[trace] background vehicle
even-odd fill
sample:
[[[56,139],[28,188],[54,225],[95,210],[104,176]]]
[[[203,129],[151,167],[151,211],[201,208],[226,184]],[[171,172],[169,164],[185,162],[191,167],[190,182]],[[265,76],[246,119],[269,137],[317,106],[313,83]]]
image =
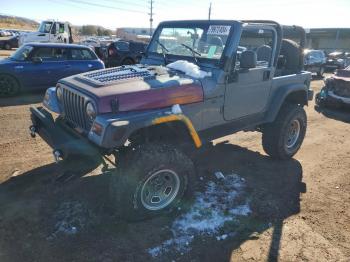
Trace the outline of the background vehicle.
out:
[[[277,159],[288,159],[294,156],[302,144],[306,132],[307,118],[303,107],[313,98],[313,92],[310,88],[311,73],[303,71],[303,50],[305,43],[305,31],[298,26],[282,27],[274,21],[247,21],[205,20],[199,21],[176,21],[159,23],[140,65],[132,65],[106,69],[74,76],[59,81],[56,87],[48,89],[43,104],[50,110],[61,115],[54,121],[48,110],[41,107],[31,107],[32,118],[31,135],[39,134],[53,149],[55,159],[69,159],[70,155],[94,156],[102,160],[102,156],[115,155],[117,170],[111,174],[110,189],[111,202],[119,215],[127,219],[138,220],[170,212],[186,206],[186,199],[191,196],[195,185],[195,170],[190,156],[205,143],[242,130],[262,132],[262,144],[266,153]],[[162,42],[163,36],[170,36],[174,38],[170,43]],[[292,40],[298,38],[298,43]]]
[[[326,57],[325,53],[321,50],[305,50],[304,55],[304,68],[305,70],[313,73],[317,73],[317,76],[322,77],[325,70]]]
[[[19,40],[19,44],[22,45],[26,43],[37,42],[41,42],[45,43],[49,42],[54,43],[73,43],[72,31],[69,22],[61,22],[52,20],[42,21],[39,27],[37,32],[32,32],[21,35]]]
[[[0,96],[7,96],[14,95],[22,91],[29,91],[47,88],[56,84],[59,79],[72,75],[93,70],[105,68],[103,63],[90,48],[84,46],[74,45],[42,43],[33,43],[24,45],[20,48],[11,56],[7,59],[0,60]]]
[[[113,67],[123,65],[130,65],[134,64],[139,63],[142,57],[142,55],[145,50],[147,46],[147,44],[139,42],[127,41],[120,40],[110,44],[107,49],[108,50],[107,52],[108,56],[106,62],[107,67]]]
[[[328,54],[325,66],[326,69],[334,70],[335,69],[343,69],[347,67],[350,63],[350,53],[341,51],[337,51],[329,54]]]
[[[338,69],[331,77],[326,79],[324,88],[322,88],[321,92],[316,95],[316,103],[318,106],[343,107],[350,107],[350,66],[345,69]]]
[[[13,48],[17,48],[18,46],[18,41],[19,37],[17,36],[10,36],[8,37],[0,37],[0,49],[4,49],[9,50]]]

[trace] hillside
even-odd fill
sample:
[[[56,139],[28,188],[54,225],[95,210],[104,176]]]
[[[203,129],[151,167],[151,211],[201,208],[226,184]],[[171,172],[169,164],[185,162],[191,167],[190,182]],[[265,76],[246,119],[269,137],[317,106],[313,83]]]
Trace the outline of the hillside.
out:
[[[39,24],[35,21],[30,19],[21,17],[4,15],[0,15],[0,28],[9,29],[15,29],[32,30],[36,30]]]

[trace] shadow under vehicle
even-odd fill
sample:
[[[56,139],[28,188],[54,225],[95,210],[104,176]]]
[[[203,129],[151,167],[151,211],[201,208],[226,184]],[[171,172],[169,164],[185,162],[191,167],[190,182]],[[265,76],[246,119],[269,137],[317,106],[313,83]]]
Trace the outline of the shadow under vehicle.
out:
[[[304,108],[313,97],[313,92],[310,88],[311,73],[303,71],[303,50],[305,43],[305,31],[300,27],[282,26],[272,21],[256,21],[195,20],[191,21],[171,21],[161,23],[155,32],[140,65],[123,66],[76,75],[60,80],[55,88],[48,89],[43,103],[45,107],[31,107],[32,125],[29,130],[34,138],[37,133],[51,146],[56,160],[69,159],[70,155],[94,155],[103,160],[108,156],[114,157],[117,168],[112,172],[110,184],[110,197],[115,213],[126,219],[139,220],[164,214],[177,210],[192,196],[196,184],[195,169],[191,158],[202,146],[215,139],[241,131],[258,131],[262,133],[262,142],[265,152],[275,159],[286,160],[291,158],[297,153],[303,142],[307,126],[307,118]],[[163,41],[164,36],[173,37],[170,47]],[[55,121],[48,109],[59,114]]]
[[[297,160],[279,161],[237,145],[224,142],[214,145],[208,144],[193,158],[199,176],[204,178],[201,183],[212,180],[218,183],[212,172],[219,169],[225,174],[234,172],[247,182],[252,215],[239,221],[238,223],[225,226],[225,232],[235,232],[234,237],[229,237],[224,241],[217,241],[215,237],[198,236],[198,240],[190,244],[191,252],[181,255],[175,250],[154,260],[146,250],[158,245],[173,235],[170,228],[175,216],[164,216],[136,223],[127,223],[116,218],[110,211],[108,197],[108,188],[112,173],[90,173],[100,164],[94,160],[78,159],[64,163],[47,165],[29,171],[0,184],[0,206],[1,218],[0,227],[2,254],[3,261],[100,261],[101,257],[113,261],[171,261],[175,259],[181,261],[229,261],[232,250],[236,250],[245,240],[254,239],[251,235],[273,228],[273,232],[268,261],[277,261],[281,244],[282,225],[284,220],[300,212],[301,194],[306,192],[306,186],[303,182],[303,168]],[[77,233],[68,235],[56,231],[56,226],[62,219],[66,228],[75,226]]]

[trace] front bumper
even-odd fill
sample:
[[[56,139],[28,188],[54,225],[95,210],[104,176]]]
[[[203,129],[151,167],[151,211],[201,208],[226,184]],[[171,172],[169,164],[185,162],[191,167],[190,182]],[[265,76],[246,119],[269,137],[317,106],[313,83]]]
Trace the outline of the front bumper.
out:
[[[335,94],[330,90],[328,90],[324,88],[325,89],[322,89],[320,93],[317,94],[316,99],[316,104],[318,104],[320,106],[324,105],[326,106],[335,107],[339,107],[343,106],[346,107],[350,107],[350,98],[342,97]]]
[[[101,154],[99,148],[93,144],[87,139],[80,135],[70,128],[59,118],[57,118],[56,121],[48,111],[41,107],[30,107],[32,125],[30,128],[32,136],[39,135],[55,152],[59,152],[63,159],[68,157],[70,155],[80,155],[90,157],[96,157],[101,158]]]

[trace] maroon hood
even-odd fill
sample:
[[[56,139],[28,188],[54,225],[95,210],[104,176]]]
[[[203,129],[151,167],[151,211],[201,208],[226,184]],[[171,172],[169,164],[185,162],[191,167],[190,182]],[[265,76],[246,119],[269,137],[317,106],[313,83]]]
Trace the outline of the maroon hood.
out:
[[[80,89],[85,93],[88,93],[95,97],[97,104],[99,113],[107,113],[112,111],[112,104],[118,105],[118,111],[144,110],[167,107],[176,104],[188,104],[203,101],[203,92],[201,84],[198,80],[188,77],[182,74],[180,75],[170,69],[160,66],[149,66],[135,65],[133,66],[124,66],[85,73],[64,79],[63,83],[68,85],[72,84]]]

